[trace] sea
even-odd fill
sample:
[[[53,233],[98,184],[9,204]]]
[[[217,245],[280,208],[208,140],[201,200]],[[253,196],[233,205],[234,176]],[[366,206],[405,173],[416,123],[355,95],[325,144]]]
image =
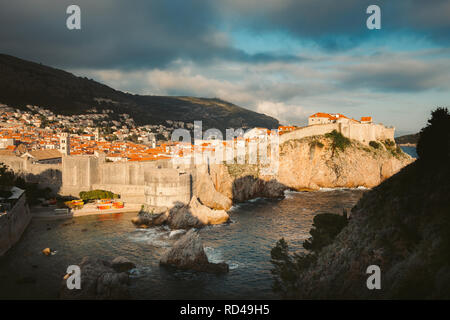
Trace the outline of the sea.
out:
[[[231,222],[222,225],[208,226],[199,230],[208,258],[211,262],[225,262],[229,264],[230,270],[228,274],[219,275],[190,271],[170,270],[159,265],[159,260],[164,252],[172,246],[178,233],[183,230],[170,230],[166,227],[157,227],[145,229],[137,229],[131,222],[131,218],[136,215],[129,213],[89,216],[56,221],[32,220],[19,242],[0,259],[0,299],[56,299],[63,282],[63,278],[69,265],[77,265],[85,255],[110,260],[118,256],[123,256],[135,263],[137,268],[130,270],[130,293],[132,299],[275,299],[280,297],[272,290],[273,280],[271,272],[270,251],[281,237],[288,242],[291,253],[303,251],[302,243],[308,238],[314,216],[320,213],[339,213],[354,206],[367,189],[325,189],[314,192],[286,192],[284,199],[268,199],[260,198],[234,205],[230,211]],[[48,246],[54,253],[49,256],[43,255],[41,251]]]

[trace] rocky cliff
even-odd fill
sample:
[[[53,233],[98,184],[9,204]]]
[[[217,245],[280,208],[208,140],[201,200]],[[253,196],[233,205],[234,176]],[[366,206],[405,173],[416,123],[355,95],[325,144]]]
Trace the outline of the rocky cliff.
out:
[[[288,290],[288,296],[311,299],[317,298],[362,299],[370,298],[393,299],[450,299],[450,205],[448,198],[450,191],[450,114],[447,109],[439,108],[433,112],[428,126],[422,129],[418,145],[419,159],[365,194],[351,211],[350,219],[347,224],[331,243],[320,249],[318,253],[313,252],[307,255],[296,255],[299,264],[286,266],[295,275],[287,281],[293,290]],[[371,264],[380,267],[381,286],[377,289],[368,290],[367,281],[370,275],[366,271]]]
[[[414,160],[404,153],[391,142],[378,142],[369,146],[353,140],[348,140],[348,145],[342,148],[335,145],[332,137],[322,136],[315,136],[296,140],[291,140],[280,145],[279,168],[276,175],[261,175],[261,169],[258,165],[238,164],[211,164],[208,172],[202,172],[197,179],[203,181],[210,179],[216,191],[235,202],[240,202],[259,197],[277,198],[282,196],[285,189],[301,190],[316,190],[320,188],[337,188],[342,187],[349,188],[364,187],[371,188],[376,186]],[[227,202],[221,198],[217,201],[225,204],[215,207],[219,209],[226,209]],[[200,199],[205,196],[204,187],[197,193]],[[209,198],[207,203],[214,203]],[[207,184],[203,182],[203,186]]]
[[[278,182],[288,187],[296,190],[343,187],[347,188],[364,187],[371,188],[376,186],[397,172],[402,168],[413,161],[411,157],[400,150],[391,142],[375,142],[372,147],[351,139],[348,146],[341,149],[333,145],[333,140],[324,136],[315,136],[297,140],[290,140],[280,146],[280,165],[277,177]]]

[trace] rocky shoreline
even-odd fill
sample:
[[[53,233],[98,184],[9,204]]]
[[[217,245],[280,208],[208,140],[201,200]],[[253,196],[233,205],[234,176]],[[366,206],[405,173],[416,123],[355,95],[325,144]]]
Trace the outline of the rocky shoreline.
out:
[[[352,188],[361,187],[372,188],[395,173],[407,164],[411,163],[413,159],[388,142],[384,145],[380,142],[376,148],[364,145],[356,141],[349,141],[349,147],[338,150],[333,146],[333,142],[328,136],[315,136],[287,142],[280,146],[279,171],[274,175],[269,176],[261,174],[261,169],[258,165],[238,164],[214,164],[198,167],[195,182],[195,193],[188,204],[176,204],[171,208],[160,208],[144,206],[132,222],[138,229],[166,225],[173,230],[190,230],[179,239],[160,261],[161,265],[168,265],[182,269],[211,272],[226,272],[227,268],[226,264],[217,265],[209,263],[198,235],[194,230],[208,225],[221,224],[229,221],[229,216],[227,212],[233,204],[260,197],[265,198],[283,198],[286,190],[302,191],[307,190],[317,190],[321,188]]]
[[[59,295],[60,299],[75,300],[83,300],[124,299],[129,298],[129,293],[128,289],[129,281],[129,270],[135,268],[135,264],[123,257],[117,257],[111,261],[107,261],[92,257],[85,256],[78,265],[79,265],[81,273],[81,289],[71,289],[67,288],[67,280],[70,275],[66,275],[62,281]]]

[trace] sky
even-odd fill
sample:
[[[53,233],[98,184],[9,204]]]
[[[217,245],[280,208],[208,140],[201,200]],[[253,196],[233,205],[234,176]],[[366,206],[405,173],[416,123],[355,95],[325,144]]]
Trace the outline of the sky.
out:
[[[308,116],[316,112],[338,112],[351,117],[372,116],[375,122],[396,127],[397,135],[417,132],[425,125],[431,110],[439,106],[450,107],[450,0],[391,0],[387,1],[363,0],[147,0],[57,0],[0,0],[0,52],[63,69],[80,76],[88,77],[117,89],[137,94],[194,96],[223,99],[249,109],[276,117],[283,124],[306,125]],[[66,26],[66,9],[71,3],[81,7],[81,30],[69,30]],[[381,10],[381,30],[369,30],[366,25],[368,5],[377,4]]]

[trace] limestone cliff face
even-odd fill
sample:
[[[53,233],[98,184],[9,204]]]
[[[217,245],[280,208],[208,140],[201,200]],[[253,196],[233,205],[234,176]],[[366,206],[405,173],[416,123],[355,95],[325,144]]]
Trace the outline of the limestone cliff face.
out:
[[[315,190],[321,188],[334,188],[343,187],[350,188],[361,187],[373,188],[408,164],[415,160],[392,146],[386,146],[379,142],[378,148],[364,145],[354,140],[343,150],[333,148],[332,141],[324,136],[315,136],[301,139],[288,141],[280,145],[279,168],[276,175],[262,175],[258,165],[238,164],[212,164],[209,168],[209,173],[204,169],[197,178],[199,181],[212,180],[214,190],[210,182],[207,189],[204,182],[199,197],[203,203],[202,197],[207,190],[212,189],[211,194],[220,193],[235,202],[240,202],[259,197],[277,198],[283,196],[283,191],[287,189],[300,190]],[[223,205],[212,206],[217,209],[222,209]],[[217,202],[225,203],[222,198],[217,198]],[[208,199],[207,203],[215,203]]]
[[[371,188],[377,185],[397,172],[402,168],[413,161],[411,157],[393,148],[387,148],[380,143],[378,149],[364,145],[356,141],[352,140],[350,145],[343,150],[333,149],[330,139],[320,136],[288,141],[280,146],[280,166],[278,171],[277,180],[283,185],[296,190],[343,187],[352,188],[361,186]]]
[[[225,195],[235,202],[240,202],[259,197],[275,198],[283,196],[283,191],[287,188],[277,181],[276,177],[272,176],[263,176],[259,174],[259,171],[256,165],[244,165],[234,164],[230,165],[220,164],[215,164],[210,166],[210,175],[217,191]]]

